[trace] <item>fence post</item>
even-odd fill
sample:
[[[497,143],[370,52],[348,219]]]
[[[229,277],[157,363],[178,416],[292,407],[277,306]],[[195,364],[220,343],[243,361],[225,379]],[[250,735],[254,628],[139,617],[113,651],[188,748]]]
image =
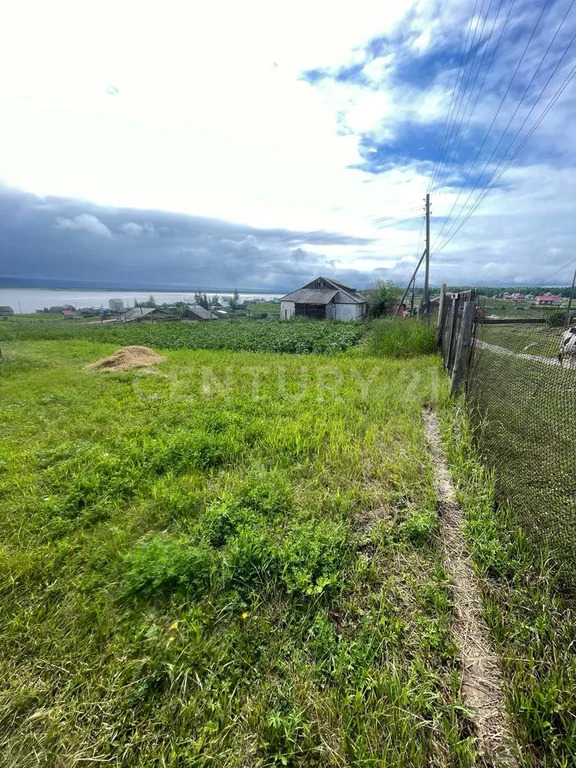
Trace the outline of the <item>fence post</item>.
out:
[[[444,306],[446,289],[446,285],[444,282],[441,287],[438,312],[437,325],[436,338],[437,346],[441,345],[443,333],[444,325]]]
[[[449,372],[451,372],[453,363],[454,338],[459,309],[460,300],[459,299],[459,293],[452,297],[452,303],[448,323],[449,332],[447,340],[447,347],[445,361],[445,366]]]
[[[464,305],[454,363],[451,379],[451,387],[450,394],[453,396],[459,393],[463,380],[464,380],[470,356],[472,339],[472,333],[475,314],[475,303],[471,301],[466,301]]]

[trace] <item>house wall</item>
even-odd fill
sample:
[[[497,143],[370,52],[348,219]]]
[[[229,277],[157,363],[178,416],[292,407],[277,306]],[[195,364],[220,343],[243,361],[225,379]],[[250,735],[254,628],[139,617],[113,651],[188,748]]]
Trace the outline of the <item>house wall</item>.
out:
[[[280,313],[281,319],[289,319],[295,316],[295,303],[288,301],[281,301],[280,308]]]
[[[352,321],[364,317],[365,305],[359,304],[348,304],[340,303],[332,305],[335,307],[335,318],[346,321]]]

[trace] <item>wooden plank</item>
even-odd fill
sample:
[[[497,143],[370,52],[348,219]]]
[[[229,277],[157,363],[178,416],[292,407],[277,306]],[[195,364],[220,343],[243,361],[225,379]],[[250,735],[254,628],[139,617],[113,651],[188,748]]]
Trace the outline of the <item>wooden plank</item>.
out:
[[[453,366],[451,377],[451,387],[450,394],[453,396],[459,393],[465,378],[470,358],[475,311],[475,302],[470,301],[466,301],[464,305]]]

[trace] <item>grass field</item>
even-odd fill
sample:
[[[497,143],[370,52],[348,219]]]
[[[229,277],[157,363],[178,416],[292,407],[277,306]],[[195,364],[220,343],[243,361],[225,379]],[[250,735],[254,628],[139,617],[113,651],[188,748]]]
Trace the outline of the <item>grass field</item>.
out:
[[[476,758],[470,723],[460,697],[457,655],[450,633],[452,609],[448,575],[440,563],[431,470],[423,437],[421,407],[445,397],[437,358],[426,355],[406,362],[343,354],[327,357],[180,350],[163,352],[168,359],[153,372],[90,374],[83,366],[117,348],[111,344],[72,340],[4,342],[1,375],[3,460],[1,466],[2,560],[0,734],[3,765],[13,767],[78,765],[93,762],[121,766],[473,766]]]
[[[574,373],[496,355],[497,374],[485,367],[498,410],[486,435],[492,441],[509,438],[509,451],[497,464],[497,479],[480,465],[468,421],[455,417],[438,357],[429,353],[429,331],[400,321],[373,326],[365,344],[340,351],[332,342],[321,355],[178,348],[166,325],[116,329],[114,344],[90,332],[51,339],[48,324],[40,325],[41,339],[22,326],[1,344],[0,395],[2,403],[0,478],[2,596],[0,604],[0,764],[9,768],[77,766],[89,763],[144,768],[311,766],[487,768],[476,749],[473,722],[462,698],[458,652],[451,635],[453,608],[450,575],[442,566],[431,464],[423,435],[422,408],[431,404],[443,414],[444,436],[466,519],[469,545],[484,591],[485,614],[503,666],[505,689],[524,768],[564,768],[576,764],[576,657],[573,642],[574,612],[562,598],[545,543],[535,550],[517,524],[526,499],[539,492],[542,502],[524,528],[557,535],[574,496],[551,502],[545,492],[556,487],[559,467],[538,457],[539,441],[552,439],[551,400],[539,372],[572,377]],[[84,366],[132,341],[134,332],[147,334],[165,360],[153,369],[119,373],[90,373]],[[323,329],[328,340],[341,323],[237,323],[228,326],[283,327],[292,350],[301,328]],[[515,489],[511,510],[501,503],[502,482]],[[526,396],[534,406],[531,419],[518,421]],[[574,437],[561,433],[560,456]],[[518,465],[526,465],[524,485],[518,483]],[[206,328],[202,325],[169,324],[174,328]],[[569,469],[562,488],[574,480]],[[565,545],[575,540],[571,527]]]

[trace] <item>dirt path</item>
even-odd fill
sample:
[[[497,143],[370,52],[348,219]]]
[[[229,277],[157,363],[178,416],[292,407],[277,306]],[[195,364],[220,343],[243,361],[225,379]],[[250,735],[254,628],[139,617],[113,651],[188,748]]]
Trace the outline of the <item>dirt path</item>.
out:
[[[437,417],[432,411],[425,411],[424,416],[426,436],[430,449],[434,470],[438,509],[441,526],[441,534],[444,564],[452,576],[454,607],[453,633],[460,650],[463,694],[473,713],[480,754],[487,764],[496,768],[515,768],[518,764],[515,757],[514,742],[506,709],[502,687],[502,677],[498,657],[490,645],[488,628],[482,616],[482,606],[478,582],[470,562],[462,530],[462,513],[456,501],[455,491],[443,450]]]

